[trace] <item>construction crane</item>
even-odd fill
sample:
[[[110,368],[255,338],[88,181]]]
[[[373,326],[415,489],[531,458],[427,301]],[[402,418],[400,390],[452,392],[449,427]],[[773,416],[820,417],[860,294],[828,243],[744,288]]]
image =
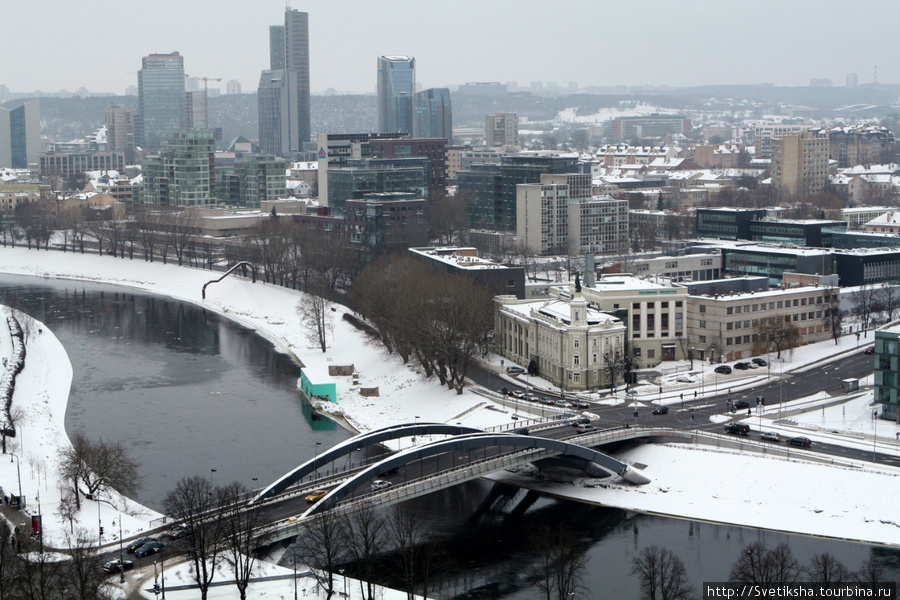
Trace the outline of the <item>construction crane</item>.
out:
[[[194,80],[203,81],[204,85],[204,92],[208,94],[208,81],[212,81],[221,82],[222,78],[199,77],[186,74],[184,78]]]

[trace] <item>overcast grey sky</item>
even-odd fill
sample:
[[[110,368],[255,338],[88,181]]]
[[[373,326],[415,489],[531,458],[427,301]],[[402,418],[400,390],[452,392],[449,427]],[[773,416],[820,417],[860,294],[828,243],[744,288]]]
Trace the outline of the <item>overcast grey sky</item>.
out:
[[[585,85],[655,85],[688,86],[709,84],[772,83],[776,85],[807,85],[811,78],[829,79],[841,87],[848,73],[857,72],[860,84],[872,82],[877,65],[879,83],[900,83],[900,14],[896,0],[623,0],[615,2],[596,0],[338,0],[311,2],[291,1],[292,7],[310,14],[311,85],[314,94],[333,88],[340,91],[374,92],[376,57],[385,54],[407,54],[417,58],[417,80],[427,88],[477,81],[514,81],[526,88],[535,79],[565,86],[572,80]],[[239,81],[246,93],[256,89],[260,71],[268,67],[268,25],[283,23],[284,0],[0,0],[0,82],[15,92],[87,89],[120,93],[135,83],[142,55],[178,50],[185,58],[185,70],[189,75],[216,78]]]

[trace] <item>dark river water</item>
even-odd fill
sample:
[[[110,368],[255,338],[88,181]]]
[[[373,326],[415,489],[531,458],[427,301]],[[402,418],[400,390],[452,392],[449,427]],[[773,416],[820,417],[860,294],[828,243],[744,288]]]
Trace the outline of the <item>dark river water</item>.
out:
[[[296,390],[298,366],[251,331],[190,304],[108,285],[0,275],[0,303],[17,308],[44,322],[64,344],[75,371],[66,419],[67,433],[83,432],[92,438],[119,439],[131,444],[142,465],[143,486],[135,499],[159,511],[163,498],[180,478],[192,475],[208,476],[217,484],[237,480],[250,487],[264,486],[313,455],[318,441],[326,448],[351,435],[330,421],[313,417]],[[632,559],[645,546],[658,545],[676,552],[686,563],[689,578],[699,590],[702,581],[724,581],[744,546],[758,540],[771,547],[786,541],[801,564],[826,550],[852,570],[872,556],[888,569],[893,580],[900,576],[900,551],[878,547],[629,513],[623,511],[554,500],[540,500],[519,518],[480,509],[492,484],[480,480],[407,503],[438,539],[450,566],[435,597],[496,598],[526,600],[539,597],[529,577],[537,557],[527,549],[528,532],[545,523],[562,524],[578,535],[586,559],[585,584],[592,598],[638,599],[638,583],[629,573]],[[773,498],[771,510],[778,510],[777,498]]]

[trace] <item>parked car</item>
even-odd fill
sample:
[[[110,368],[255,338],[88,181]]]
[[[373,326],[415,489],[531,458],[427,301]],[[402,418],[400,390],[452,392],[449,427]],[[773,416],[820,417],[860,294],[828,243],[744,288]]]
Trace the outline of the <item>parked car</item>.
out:
[[[518,366],[510,366],[506,368],[506,372],[509,374],[522,374],[526,372],[527,371],[523,368]]]
[[[714,369],[715,373],[724,374],[730,374],[732,373],[732,369],[730,366],[726,365],[719,365]]]
[[[652,414],[657,415],[663,415],[668,414],[669,410],[668,406],[661,406],[656,407],[652,410]]]
[[[750,428],[748,425],[740,423],[727,423],[724,428],[726,432],[734,434],[745,435],[749,434]]]
[[[762,432],[760,436],[761,440],[777,442],[781,442],[781,436],[779,433],[770,431],[768,432]]]
[[[805,448],[811,447],[811,440],[805,437],[799,436],[797,437],[793,437],[788,440],[788,444],[794,446]]]
[[[309,503],[314,503],[318,501],[324,497],[328,494],[328,490],[316,490],[305,496],[305,500]]]
[[[154,541],[146,544],[142,546],[135,551],[135,556],[139,558],[152,554],[155,554],[161,551],[166,545],[158,541]]]
[[[126,551],[130,553],[134,552],[142,546],[148,543],[158,541],[155,537],[143,537],[137,539],[126,546]]]
[[[748,401],[742,400],[738,400],[733,402],[733,407],[736,409],[745,409],[750,407],[750,405]]]
[[[874,346],[869,346],[871,347],[867,347],[863,352],[865,354],[869,355],[874,354]]]
[[[392,482],[385,480],[380,479],[376,479],[371,482],[371,488],[374,490],[379,490],[384,489],[391,486]]]
[[[123,570],[127,571],[133,569],[134,565],[132,561],[127,560],[123,561],[117,560],[110,561],[106,563],[102,566],[103,571],[110,573],[117,573]]]
[[[751,368],[750,363],[748,362],[738,362],[734,364],[734,369],[742,370],[746,370]]]
[[[576,426],[576,430],[580,432],[585,432],[592,431],[596,429],[594,425],[588,424],[579,424],[577,425]]]
[[[754,358],[750,361],[754,364],[755,364],[760,367],[764,367],[768,365],[767,361],[761,358]]]
[[[591,407],[590,403],[584,401],[578,400],[576,400],[571,402],[571,406],[577,408],[582,409],[586,409]]]

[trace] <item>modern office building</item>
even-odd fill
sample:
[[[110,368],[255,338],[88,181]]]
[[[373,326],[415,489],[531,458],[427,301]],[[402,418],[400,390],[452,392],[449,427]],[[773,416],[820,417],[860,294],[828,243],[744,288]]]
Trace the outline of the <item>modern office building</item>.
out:
[[[875,393],[874,402],[881,406],[873,413],[877,418],[900,422],[900,325],[895,322],[875,332],[874,360],[875,376]]]
[[[499,113],[486,116],[485,133],[486,146],[490,148],[512,146],[518,146],[518,116],[514,113]]]
[[[219,201],[227,205],[260,208],[263,203],[276,201],[287,197],[286,179],[285,174],[287,165],[286,160],[270,155],[245,154],[236,158],[233,165],[228,167],[220,167],[216,169],[216,190]]]
[[[284,25],[274,25],[269,27],[270,57],[270,68],[261,74],[259,89],[260,145],[263,152],[285,157],[299,151],[310,139],[311,132],[310,117],[310,86],[308,13],[286,8]]]
[[[41,145],[40,103],[38,98],[28,101],[17,107],[10,109],[0,108],[0,167],[26,169],[31,164],[37,163]]]
[[[832,333],[824,318],[831,296],[837,293],[837,288],[812,286],[768,290],[761,286],[748,291],[726,292],[726,286],[732,286],[741,279],[727,279],[720,282],[710,281],[688,286],[690,295],[687,302],[687,340],[694,353],[695,359],[717,362],[738,360],[766,354],[767,350],[777,350],[759,339],[760,321],[766,319],[788,319],[798,331],[798,346],[830,339]],[[765,278],[747,278],[748,281],[759,280],[765,287]]]
[[[317,151],[318,159],[317,170],[319,199],[322,206],[328,206],[329,191],[328,186],[328,169],[333,168],[339,168],[346,165],[348,160],[358,160],[372,157],[370,141],[375,140],[383,140],[404,138],[406,134],[396,133],[387,134],[367,133],[341,133],[337,134],[317,134]]]
[[[214,132],[207,130],[184,130],[173,133],[158,155],[147,156],[143,164],[143,180],[142,203],[169,206],[189,206],[208,205],[216,203],[215,148],[215,139]]]
[[[452,109],[450,91],[446,88],[431,88],[415,94],[415,109],[413,135],[417,138],[442,138],[448,141],[452,140]]]
[[[84,152],[55,152],[43,153],[38,156],[39,162],[39,172],[42,177],[54,176],[59,177],[69,177],[82,174],[88,171],[116,171],[124,174],[126,163],[125,152],[112,152],[86,151]]]
[[[152,54],[142,58],[142,69],[138,72],[139,118],[139,145],[146,151],[158,151],[175,131],[186,129],[185,76],[183,58],[177,51],[170,54]]]
[[[123,152],[130,165],[134,160],[135,136],[135,129],[136,115],[135,110],[116,106],[111,106],[106,109],[105,121],[107,132],[107,149],[111,152]]]
[[[697,224],[696,229],[698,237],[710,237],[729,240],[750,239],[750,225],[752,221],[766,217],[765,209],[747,209],[739,208],[720,207],[716,208],[697,208],[696,213]]]
[[[440,272],[468,277],[475,283],[489,288],[496,295],[509,295],[521,299],[525,297],[525,267],[506,265],[480,258],[475,247],[419,247],[409,249],[409,257],[421,261]]]
[[[516,203],[517,185],[528,183],[539,183],[542,174],[557,174],[578,173],[578,159],[572,156],[524,154],[526,155],[502,156],[499,164],[474,164],[467,170],[457,172],[457,180],[458,192],[470,194],[472,198],[470,209],[470,222],[475,227],[503,231],[517,231],[517,210]]]
[[[199,90],[185,92],[185,101],[186,129],[208,129],[208,111],[207,94],[206,90]]]
[[[302,142],[299,136],[300,107],[297,94],[297,74],[293,71],[282,69],[262,71],[258,89],[258,114],[260,151],[264,154],[270,154],[282,157],[292,157],[302,149]]]
[[[331,213],[338,215],[344,214],[346,201],[352,199],[362,199],[365,195],[374,193],[403,192],[412,194],[418,198],[426,198],[427,188],[426,184],[427,158],[403,158],[401,159],[372,159],[348,161],[344,167],[328,168],[328,200],[327,205]]]
[[[691,120],[682,116],[654,114],[645,116],[623,117],[612,120],[609,127],[609,137],[617,141],[663,138],[670,135],[690,135],[692,128]]]
[[[798,135],[786,135],[772,140],[772,185],[786,195],[807,195],[823,192],[827,181],[829,160],[829,140],[827,136],[806,132]]]
[[[427,242],[426,206],[427,200],[412,194],[387,192],[362,195],[362,199],[346,199],[344,212],[348,241],[352,246],[369,253],[404,249]]]
[[[380,56],[377,62],[377,96],[378,132],[383,133],[403,133],[412,134],[414,128],[413,117],[416,88],[415,77],[415,58],[407,56]]]
[[[372,158],[386,159],[415,158],[427,158],[426,182],[429,197],[434,197],[434,195],[443,192],[447,184],[446,175],[447,140],[443,138],[376,138],[369,141],[369,151]]]

